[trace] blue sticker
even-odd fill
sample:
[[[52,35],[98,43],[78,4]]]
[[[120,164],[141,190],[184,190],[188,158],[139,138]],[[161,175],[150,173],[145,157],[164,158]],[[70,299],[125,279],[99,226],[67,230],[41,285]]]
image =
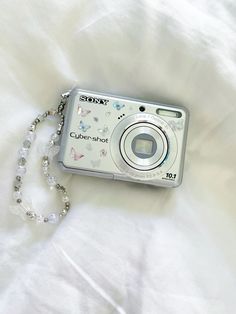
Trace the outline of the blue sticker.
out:
[[[83,131],[84,132],[85,132],[92,126],[88,125],[87,125],[81,120],[79,124],[79,130]]]
[[[117,109],[115,110],[121,110],[124,106],[125,108],[125,104],[123,104],[118,101],[117,101],[113,103],[113,108]]]

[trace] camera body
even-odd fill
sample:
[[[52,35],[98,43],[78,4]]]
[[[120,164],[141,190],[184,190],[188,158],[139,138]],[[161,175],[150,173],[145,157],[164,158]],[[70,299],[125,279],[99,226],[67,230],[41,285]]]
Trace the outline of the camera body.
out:
[[[183,168],[189,116],[188,112],[184,107],[145,102],[133,99],[83,90],[75,87],[71,92],[67,102],[64,127],[61,138],[59,157],[59,162],[65,171],[86,175],[112,179],[142,183],[165,187],[175,187],[181,184],[183,173]]]

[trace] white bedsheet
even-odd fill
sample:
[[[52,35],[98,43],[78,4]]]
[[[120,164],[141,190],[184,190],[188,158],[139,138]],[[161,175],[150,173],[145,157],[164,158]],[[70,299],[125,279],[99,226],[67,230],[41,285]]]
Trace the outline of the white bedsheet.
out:
[[[91,0],[13,1],[2,0],[0,4],[0,119],[1,136],[0,225],[0,314],[37,314],[109,314],[113,313],[146,314],[236,314],[236,108],[236,4],[234,0],[165,0]],[[37,114],[57,105],[60,93],[76,84],[87,89],[108,92],[153,101],[183,104],[189,109],[191,114],[184,179],[182,186],[176,189],[161,189],[121,182],[78,176],[59,175],[68,187],[72,202],[71,211],[59,226],[26,224],[7,210],[12,196],[12,183],[15,169],[17,152],[26,128]],[[48,191],[40,172],[40,163],[36,146],[28,165],[29,170],[25,180],[25,194],[33,200],[34,206],[46,213],[57,209],[56,197]],[[48,123],[39,133],[39,146],[53,128]]]

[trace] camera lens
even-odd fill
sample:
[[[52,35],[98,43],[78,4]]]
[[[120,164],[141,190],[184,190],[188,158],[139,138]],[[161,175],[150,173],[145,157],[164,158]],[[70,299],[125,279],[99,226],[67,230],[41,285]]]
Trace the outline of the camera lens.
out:
[[[133,152],[138,158],[147,159],[145,158],[150,158],[155,154],[157,149],[157,145],[155,140],[154,137],[148,134],[144,133],[143,133],[135,136],[132,141],[131,146]]]
[[[155,168],[159,166],[164,160],[167,154],[168,149],[168,145],[167,140],[163,132],[157,127],[155,125],[144,122],[140,122],[132,125],[126,129],[122,136],[120,143],[120,147],[121,155],[124,161],[130,166],[135,169],[140,170],[147,171]]]
[[[145,107],[144,106],[140,106],[139,109],[142,113],[143,112],[145,111]]]

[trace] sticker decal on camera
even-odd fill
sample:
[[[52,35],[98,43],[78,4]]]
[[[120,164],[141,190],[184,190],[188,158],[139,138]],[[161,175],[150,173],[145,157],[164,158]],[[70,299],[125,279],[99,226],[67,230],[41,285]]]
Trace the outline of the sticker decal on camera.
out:
[[[86,124],[81,120],[79,124],[79,130],[80,130],[84,132],[86,132],[89,128],[90,130],[91,126]]]
[[[84,117],[86,117],[90,112],[91,114],[91,110],[89,110],[85,109],[78,105],[77,111],[79,116]]]
[[[84,157],[84,155],[77,152],[75,148],[73,147],[72,146],[70,153],[71,158],[75,161],[77,161],[83,157]]]
[[[118,101],[117,101],[113,103],[113,106],[116,110],[120,110],[125,107],[125,104],[121,103]]]

